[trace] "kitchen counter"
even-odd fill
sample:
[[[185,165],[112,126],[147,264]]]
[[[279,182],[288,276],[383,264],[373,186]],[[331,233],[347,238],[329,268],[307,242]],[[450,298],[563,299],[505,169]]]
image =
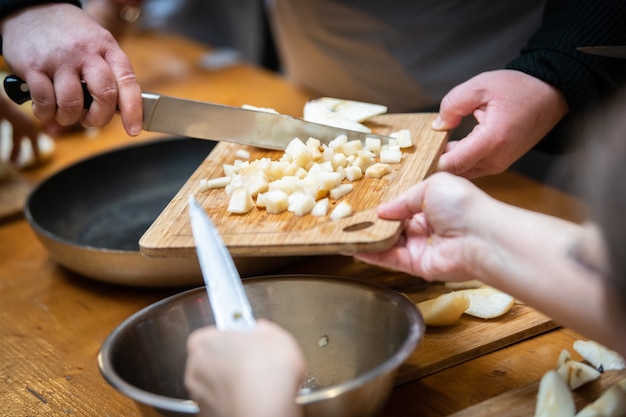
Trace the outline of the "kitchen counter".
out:
[[[64,269],[53,262],[25,219],[18,215],[0,222],[0,407],[2,416],[139,416],[132,401],[118,393],[100,376],[96,361],[97,352],[106,336],[127,317],[149,304],[180,291],[178,287],[161,289],[123,287],[90,280]],[[475,357],[396,387],[382,416],[442,416],[459,413],[482,402],[536,383],[547,370],[554,368],[561,349],[569,349],[580,336],[568,329],[557,328],[495,350],[482,352]],[[180,38],[154,34],[137,34],[123,42],[145,91],[238,106],[244,104],[273,108],[282,113],[299,116],[308,96],[272,73],[245,65],[238,65],[218,70],[202,70],[197,64],[208,50],[204,47]],[[507,173],[478,180],[476,184],[491,195],[508,203],[575,221],[581,220],[582,204],[574,198],[554,189],[513,173]],[[80,159],[111,148],[157,137],[156,133],[144,132],[137,138],[127,137],[117,117],[105,128],[69,133],[58,138],[54,158],[49,164],[20,174],[28,181],[34,183]],[[304,258],[275,272],[320,273],[360,277],[393,287],[394,276],[382,270],[356,263],[346,256],[327,256],[325,260]]]

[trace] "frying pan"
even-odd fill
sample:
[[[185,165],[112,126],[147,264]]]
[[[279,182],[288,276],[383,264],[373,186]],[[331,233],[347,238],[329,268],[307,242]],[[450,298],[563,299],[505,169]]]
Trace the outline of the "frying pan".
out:
[[[199,285],[203,282],[197,257],[179,258],[155,258],[143,256],[139,251],[138,240],[215,146],[216,142],[180,137],[173,137],[125,146],[90,157],[64,169],[40,183],[30,194],[25,205],[25,216],[38,237],[57,263],[85,277],[111,283],[133,286],[169,287]],[[242,277],[263,272],[280,263],[279,258],[235,258],[235,263]]]

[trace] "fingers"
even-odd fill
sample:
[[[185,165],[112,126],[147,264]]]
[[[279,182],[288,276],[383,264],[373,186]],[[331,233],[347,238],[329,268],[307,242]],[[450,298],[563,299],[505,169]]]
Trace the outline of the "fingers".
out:
[[[427,187],[427,182],[421,182],[410,189],[395,199],[380,205],[377,210],[377,213],[381,218],[389,220],[403,220],[411,218],[413,215],[422,211],[424,198],[425,187]]]
[[[143,112],[141,90],[130,62],[126,56],[120,51],[114,51],[109,58],[117,86],[119,96],[117,101],[125,130],[129,135],[134,136],[138,135],[142,129],[142,120]]]
[[[483,105],[483,95],[481,91],[481,84],[475,82],[475,78],[468,81],[457,86],[448,92],[441,100],[439,113],[436,119],[432,123],[431,127],[436,130],[448,130],[453,129],[460,125],[464,117],[471,115],[477,109]]]

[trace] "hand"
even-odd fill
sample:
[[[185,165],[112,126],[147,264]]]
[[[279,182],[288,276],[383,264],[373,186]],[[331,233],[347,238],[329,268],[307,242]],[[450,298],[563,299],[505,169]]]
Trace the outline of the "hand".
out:
[[[522,72],[511,70],[497,70],[480,74],[454,88],[442,99],[439,116],[433,123],[433,128],[437,130],[449,130],[458,126],[464,117],[473,115],[478,123],[468,135],[459,141],[450,141],[439,161],[437,170],[450,172],[470,179],[502,172],[537,144],[568,112],[568,106],[561,92],[547,83]]]
[[[219,331],[213,326],[200,329],[191,334],[188,340],[188,358],[185,375],[185,383],[193,399],[199,404],[201,416],[222,417],[254,416],[259,417],[296,417],[302,413],[294,401],[304,376],[304,359],[297,343],[289,333],[273,323],[260,319],[254,329],[249,332],[233,332]]]
[[[473,253],[483,248],[483,242],[479,235],[484,221],[489,221],[488,213],[490,198],[466,179],[453,176],[447,173],[436,173],[410,189],[394,200],[378,207],[378,215],[382,218],[390,220],[402,220],[406,222],[403,234],[394,247],[384,252],[356,254],[356,258],[366,262],[401,271],[430,280],[455,281],[477,278],[471,268]]]
[[[12,102],[0,97],[0,118],[8,121],[12,126],[12,148],[9,161],[13,163],[17,162],[20,154],[23,138],[27,138],[30,142],[32,146],[34,156],[37,160],[39,157],[39,141],[38,143],[39,130],[34,121],[28,115],[24,113]]]
[[[100,26],[81,9],[70,4],[48,4],[39,6],[33,6],[18,12],[5,19],[0,26],[3,39],[3,54],[12,71],[28,83],[33,101],[33,112],[36,117],[44,121],[56,120],[62,126],[72,125],[80,120],[84,127],[102,126],[110,122],[118,106],[127,134],[136,135],[141,132],[142,110],[141,91],[129,60],[120,48],[110,32]],[[89,111],[84,111],[81,80],[85,81],[93,98]]]

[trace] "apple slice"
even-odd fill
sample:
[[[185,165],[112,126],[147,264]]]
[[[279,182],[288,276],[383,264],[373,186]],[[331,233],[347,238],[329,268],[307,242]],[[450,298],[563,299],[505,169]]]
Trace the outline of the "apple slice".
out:
[[[589,340],[578,340],[574,342],[573,347],[584,359],[601,372],[612,370],[623,370],[625,367],[624,359],[616,352],[605,347],[597,342]]]
[[[304,114],[306,120],[308,114],[312,109],[315,111],[322,108],[329,112],[341,114],[343,116],[351,120],[358,122],[362,122],[374,116],[386,113],[387,111],[387,107],[383,105],[358,101],[327,97],[322,97],[305,103]]]
[[[575,404],[571,391],[564,380],[560,377],[556,371],[550,370],[543,375],[540,382],[537,396],[537,400],[534,417],[574,417],[576,411]]]
[[[620,417],[626,415],[626,378],[614,384],[606,390],[602,394],[597,400],[580,410],[576,417]]]
[[[452,291],[454,292],[443,294],[433,299],[427,300],[416,304],[421,314],[426,325],[435,327],[446,326],[450,325],[456,322],[467,308],[469,307],[470,303],[469,299],[465,293]]]
[[[591,366],[579,361],[572,359],[569,351],[565,349],[560,354],[556,371],[567,384],[572,391],[579,387],[600,377],[601,373],[596,369]]]
[[[515,302],[515,298],[507,294],[492,287],[486,286],[480,288],[468,289],[459,291],[466,294],[470,302],[469,306],[465,312],[465,314],[484,319],[490,319],[502,316],[511,309]]]

